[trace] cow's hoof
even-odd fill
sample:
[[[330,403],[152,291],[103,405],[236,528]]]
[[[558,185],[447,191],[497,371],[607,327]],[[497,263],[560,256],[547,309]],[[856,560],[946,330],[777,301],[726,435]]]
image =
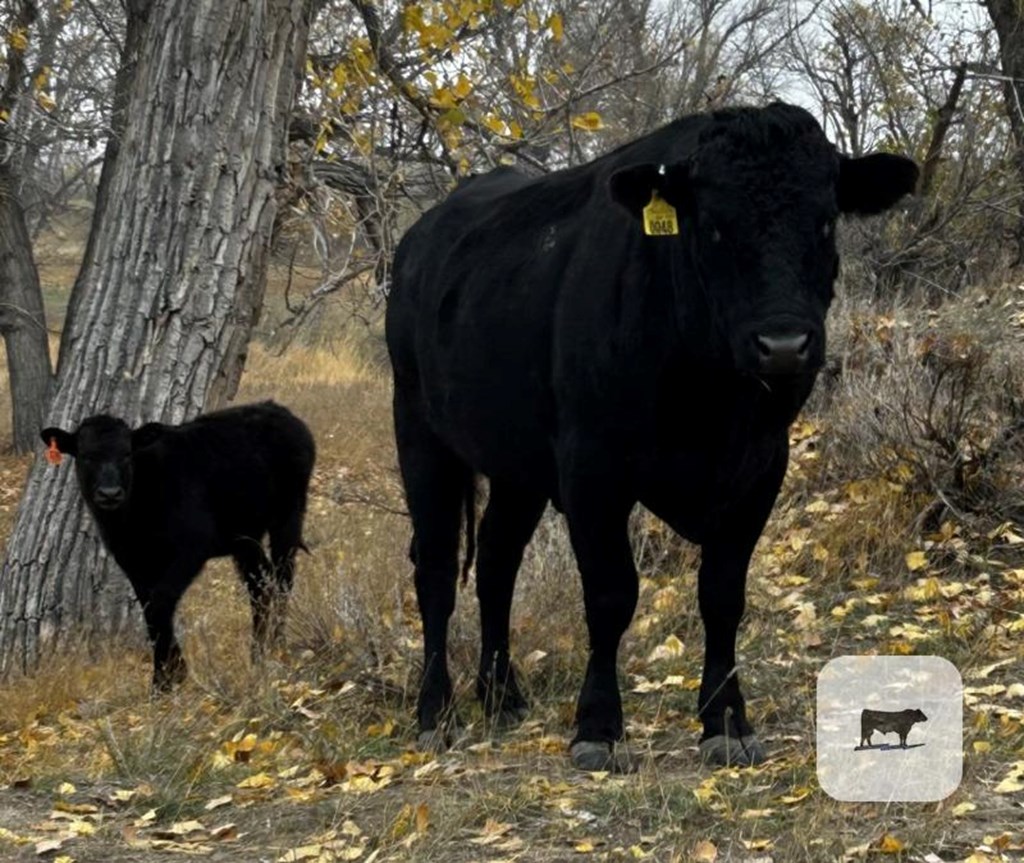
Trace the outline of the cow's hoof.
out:
[[[606,771],[616,773],[632,773],[638,768],[638,759],[625,747],[599,741],[578,741],[570,746],[571,761],[574,767],[578,769],[591,772]]]
[[[528,706],[522,705],[518,706],[503,708],[494,712],[488,719],[493,729],[497,731],[503,731],[511,729],[518,726],[526,719],[529,714]]]
[[[416,747],[419,752],[434,754],[440,754],[448,750],[452,743],[452,739],[449,733],[442,726],[434,729],[423,731],[418,734]]]
[[[761,763],[766,760],[767,754],[763,746],[754,734],[739,738],[722,735],[718,735],[700,742],[699,750],[702,761],[710,765],[719,766],[751,766]]]

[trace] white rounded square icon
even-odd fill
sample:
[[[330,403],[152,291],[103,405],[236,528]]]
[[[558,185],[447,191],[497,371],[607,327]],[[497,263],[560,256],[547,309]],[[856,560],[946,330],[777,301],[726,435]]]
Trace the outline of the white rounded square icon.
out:
[[[950,661],[938,656],[843,656],[829,661],[819,673],[817,684],[817,777],[822,788],[829,796],[844,802],[937,801],[949,796],[961,782],[963,763],[963,687],[960,673]]]

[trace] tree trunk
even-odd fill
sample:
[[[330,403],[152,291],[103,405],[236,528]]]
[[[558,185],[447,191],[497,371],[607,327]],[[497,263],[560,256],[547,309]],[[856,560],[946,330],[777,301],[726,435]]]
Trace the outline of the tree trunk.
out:
[[[124,417],[131,424],[152,420],[180,422],[233,395],[264,291],[267,257],[276,207],[274,190],[286,164],[287,123],[301,77],[308,29],[309,3],[290,0],[154,0],[145,23],[119,151],[109,177],[108,202],[93,239],[92,260],[63,338],[68,339],[48,420],[72,429],[85,416],[105,411]],[[56,470],[40,458],[31,472],[0,576],[0,670],[29,669],[45,647],[66,642],[81,622],[104,635],[138,620],[123,577],[108,561],[76,491],[70,459]]]
[[[153,0],[129,0],[125,5],[126,16],[125,38],[114,82],[110,122],[110,133],[107,139],[100,176],[97,187],[89,233],[80,268],[69,298],[65,318],[66,322],[74,320],[85,286],[90,283],[95,256],[95,244],[106,215],[110,183],[116,163],[127,118],[128,105],[135,76],[144,29]],[[70,340],[62,340],[58,359],[58,372],[63,366],[69,350]]]
[[[18,453],[29,452],[33,447],[52,381],[52,372],[41,292],[24,210],[19,194],[16,170],[11,163],[25,146],[18,141],[18,133],[12,127],[25,124],[25,89],[28,73],[23,50],[10,43],[6,55],[6,74],[0,89],[0,115],[5,118],[0,124],[0,330],[6,346],[11,401],[13,449]],[[3,22],[12,31],[28,32],[37,19],[37,10],[33,4],[24,2],[14,7],[10,19]]]
[[[1005,107],[1013,136],[1016,152],[1015,162],[1021,186],[1024,191],[1024,4],[1019,0],[984,0],[999,40],[1002,71],[1004,77],[1003,86]],[[1018,248],[1016,264],[1024,263],[1024,198],[1019,208],[1021,217],[1016,235]]]
[[[14,189],[15,184],[7,163],[0,163],[0,328],[6,348],[11,404],[13,449],[19,453],[29,452],[35,447],[52,380],[52,371],[40,284],[24,213]]]

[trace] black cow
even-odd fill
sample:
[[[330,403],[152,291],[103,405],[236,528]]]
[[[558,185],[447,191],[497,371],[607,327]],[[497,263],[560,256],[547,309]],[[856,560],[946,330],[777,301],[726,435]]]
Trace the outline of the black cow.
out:
[[[698,703],[703,725],[701,752],[709,760],[745,764],[765,758],[747,718],[736,672],[735,644],[749,559],[778,493],[788,459],[787,428],[808,396],[825,353],[824,322],[838,268],[834,231],[840,213],[874,214],[888,209],[916,186],[917,167],[907,158],[882,153],[854,159],[839,155],[810,113],[778,103],[682,118],[587,165],[530,179],[506,167],[465,182],[408,230],[396,253],[385,331],[394,374],[394,413],[399,460],[414,530],[415,584],[424,627],[424,673],[417,707],[422,744],[444,742],[444,717],[452,696],[446,656],[447,623],[454,606],[461,513],[477,473],[490,478],[490,498],[478,531],[477,585],[483,635],[477,693],[498,719],[515,719],[526,706],[509,660],[509,610],[521,556],[549,499],[565,514],[583,585],[591,657],[578,701],[572,762],[586,769],[619,768],[612,744],[623,737],[623,717],[616,673],[618,643],[636,608],[638,582],[627,532],[628,514],[638,501],[703,550],[697,595],[706,633],[706,658]],[[643,211],[651,202],[660,209],[646,234]]]
[[[174,634],[173,618],[177,603],[209,558],[232,555],[250,595],[254,629],[254,656],[281,639],[287,598],[293,579],[295,554],[303,545],[302,526],[316,449],[308,427],[284,407],[266,402],[213,412],[178,426],[148,423],[133,431],[123,420],[107,415],[91,416],[73,433],[50,427],[40,432],[44,442],[74,457],[79,488],[100,531],[103,542],[128,577],[142,608],[154,654],[153,687],[165,691],[186,677],[186,666]],[[261,540],[269,533],[270,560]]]
[[[906,748],[908,735],[913,725],[918,722],[927,721],[927,716],[919,709],[906,709],[898,711],[886,711],[863,709],[861,715],[861,740],[860,747],[870,747],[872,735],[876,730],[884,734],[893,733],[898,734],[900,748]]]

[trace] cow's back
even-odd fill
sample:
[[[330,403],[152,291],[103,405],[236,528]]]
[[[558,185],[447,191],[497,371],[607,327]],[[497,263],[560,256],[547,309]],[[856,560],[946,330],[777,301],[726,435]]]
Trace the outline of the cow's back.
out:
[[[306,425],[283,407],[269,402],[216,411],[176,427],[167,427],[155,443],[136,452],[133,508],[139,518],[161,535],[207,534],[219,545],[210,555],[228,554],[231,550],[220,545],[224,539],[248,536],[258,540],[272,523],[282,520],[292,509],[304,510],[307,487],[315,455],[314,441]]]
[[[528,468],[533,474],[554,472],[540,465],[547,461],[553,411],[551,388],[552,321],[559,284],[558,272],[566,263],[562,244],[575,228],[576,213],[566,208],[564,220],[552,222],[551,191],[544,185],[507,168],[467,181],[407,231],[396,253],[394,283],[387,310],[387,338],[397,389],[417,402],[424,418],[449,447],[480,472],[490,475],[517,474]]]

